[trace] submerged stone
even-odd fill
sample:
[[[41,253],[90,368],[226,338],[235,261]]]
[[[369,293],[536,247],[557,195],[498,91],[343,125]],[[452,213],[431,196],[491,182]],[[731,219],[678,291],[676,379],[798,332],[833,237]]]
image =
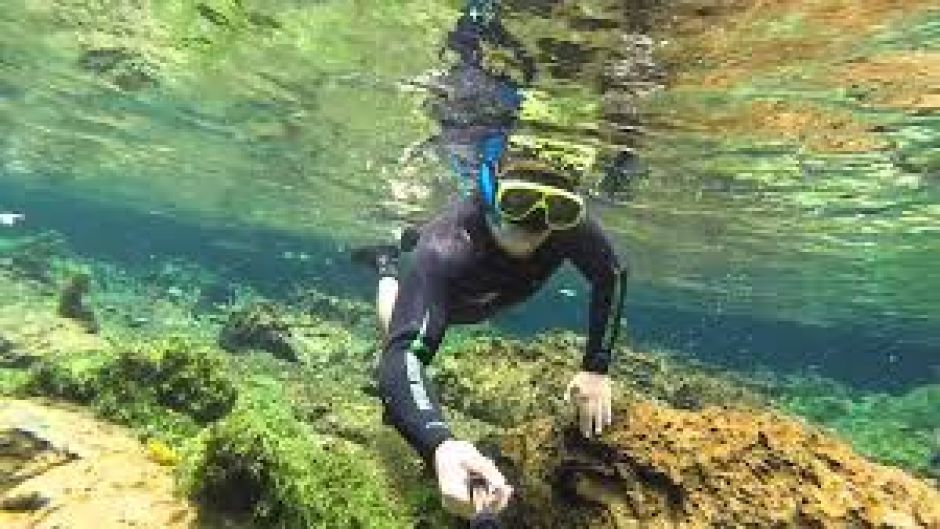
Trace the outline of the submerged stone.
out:
[[[900,470],[875,464],[856,454],[847,444],[787,417],[764,412],[736,411],[712,407],[696,412],[678,410],[639,401],[633,405],[616,407],[614,427],[599,439],[587,441],[563,422],[548,420],[532,422],[503,437],[502,455],[513,464],[518,481],[518,502],[508,514],[508,526],[533,528],[698,527],[857,527],[933,527],[940,523],[940,492]]]
[[[265,303],[257,303],[232,313],[229,319],[220,333],[219,344],[225,350],[235,352],[253,348],[270,352],[275,356],[284,360],[297,361],[300,357],[294,344],[289,324],[285,318],[281,316],[273,305]]]
[[[158,84],[156,73],[157,67],[146,59],[143,55],[134,50],[123,48],[102,48],[87,50],[78,61],[78,65],[83,69],[94,73],[109,80],[125,91],[134,91],[152,87]]]
[[[60,405],[3,399],[0,403],[0,528],[104,527],[145,527],[179,529],[196,527],[196,508],[178,496],[170,471],[149,460],[137,438],[124,429],[95,419],[88,412]]]
[[[89,274],[82,272],[71,274],[60,292],[57,311],[60,316],[78,321],[86,331],[93,334],[98,332],[99,326],[95,313],[87,303],[86,298],[91,286],[91,278]]]

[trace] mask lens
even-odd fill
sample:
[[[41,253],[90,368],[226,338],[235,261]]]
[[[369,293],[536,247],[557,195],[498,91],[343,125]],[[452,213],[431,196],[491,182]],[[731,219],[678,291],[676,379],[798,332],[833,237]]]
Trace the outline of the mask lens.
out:
[[[546,197],[547,207],[547,222],[553,226],[565,227],[573,225],[579,221],[584,207],[577,201],[569,197],[558,195],[550,195]]]
[[[540,200],[542,196],[539,191],[530,189],[512,188],[504,191],[500,196],[498,206],[502,214],[512,219],[518,219],[528,215]]]

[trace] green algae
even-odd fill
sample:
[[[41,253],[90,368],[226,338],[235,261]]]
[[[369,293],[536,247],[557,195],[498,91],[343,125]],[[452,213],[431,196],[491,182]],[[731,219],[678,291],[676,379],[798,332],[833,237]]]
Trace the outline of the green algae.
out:
[[[322,525],[332,527],[413,527],[416,522],[442,528],[453,522],[441,511],[434,483],[394,431],[382,425],[380,403],[371,394],[371,364],[375,335],[361,330],[349,335],[349,320],[364,326],[357,313],[366,309],[351,301],[353,312],[342,317],[339,300],[310,291],[298,299],[332,308],[333,317],[321,319],[314,333],[329,353],[301,356],[299,364],[289,364],[257,351],[228,358],[193,341],[172,340],[121,348],[125,353],[76,355],[43,360],[28,373],[28,392],[86,403],[110,419],[137,427],[147,437],[167,440],[186,457],[179,470],[181,483],[208,507],[251,518],[257,526],[290,528]],[[432,369],[443,390],[449,418],[459,436],[479,442],[508,428],[547,416],[566,417],[567,408],[560,398],[569,376],[574,374],[584,347],[583,338],[569,333],[547,334],[528,341],[494,338],[495,329],[484,326],[465,329],[451,337]],[[860,450],[882,461],[920,470],[925,457],[922,448],[895,435],[912,427],[920,431],[933,424],[930,411],[936,405],[934,392],[919,392],[900,403],[886,396],[865,401],[872,411],[863,416],[851,409],[855,395],[837,385],[807,384],[790,390],[791,403],[804,394],[804,410],[794,404],[784,408],[825,424],[850,414],[856,417],[894,416],[896,422],[879,425],[845,421],[844,433]],[[647,395],[676,407],[696,409],[705,406],[764,406],[759,393],[768,387],[660,352],[646,353],[621,348],[613,371],[619,399]],[[239,397],[233,409],[226,388],[233,384]],[[813,417],[812,409],[828,410]]]
[[[26,370],[19,368],[5,368],[0,368],[0,396],[10,396],[21,392],[23,387],[29,381],[29,375]]]
[[[294,528],[305,527],[374,527],[381,528],[402,527],[402,507],[390,499],[387,485],[375,467],[369,465],[362,448],[343,441],[314,433],[292,414],[290,402],[271,384],[256,384],[251,391],[244,392],[230,414],[204,431],[190,455],[190,462],[184,470],[186,488],[210,506],[251,515],[256,522],[266,527]]]
[[[88,405],[108,419],[134,427],[145,437],[155,437],[180,442],[197,431],[198,425],[213,421],[226,414],[234,402],[237,390],[224,356],[217,352],[181,338],[171,338],[160,342],[138,345],[112,352],[94,352],[43,358],[30,368],[28,378],[18,390],[24,394],[57,398]]]
[[[50,78],[63,92],[47,95],[62,114],[27,111],[33,126],[83,131],[77,139],[55,132],[51,138],[6,138],[13,176],[29,181],[28,168],[54,184],[98,193],[106,182],[109,192],[144,207],[169,205],[184,211],[307,232],[335,231],[358,238],[350,204],[388,195],[377,175],[394,170],[392,162],[370,154],[384,151],[386,141],[400,146],[430,130],[424,118],[412,113],[413,97],[386,95],[385,82],[428,65],[439,36],[425,30],[447,26],[448,11],[395,2],[364,17],[357,5],[278,8],[213,0],[202,5],[168,2],[129,39],[114,36],[127,24],[118,21],[109,35],[85,35],[84,50],[56,51],[62,30],[43,49],[3,49],[6,72],[21,71],[24,57],[62,59]],[[824,71],[828,65],[808,65],[755,77],[726,91],[665,94],[646,109],[656,113],[682,102],[684,112],[718,115],[755,100],[812,101],[825,111],[849,109],[867,127],[892,126],[898,130],[879,134],[895,144],[877,152],[834,154],[806,147],[799,137],[760,138],[719,128],[713,133],[658,134],[643,153],[657,167],[636,196],[638,216],[610,218],[614,230],[653,248],[639,274],[704,296],[731,292],[724,310],[771,314],[804,322],[856,319],[860,307],[932,314],[923,292],[932,290],[928,272],[908,282],[910,270],[925,270],[936,247],[931,231],[938,217],[929,183],[935,180],[936,121],[893,112],[874,114],[853,103],[867,99],[865,87],[812,87],[796,82]],[[217,500],[244,480],[250,483],[252,514],[269,526],[331,519],[339,527],[356,523],[349,506],[380,510],[377,520],[409,528],[411,519],[440,516],[434,484],[412,468],[390,478],[411,454],[381,422],[378,402],[368,396],[371,342],[337,322],[363,322],[372,311],[314,294],[312,304],[334,316],[334,324],[317,322],[298,371],[253,355],[235,362],[245,375],[264,372],[275,378],[264,384],[245,382],[239,406],[201,435],[190,469],[190,489]],[[455,342],[440,360],[438,374],[461,435],[474,435],[565,408],[558,400],[566,372],[574,373],[581,343],[541,340],[533,346],[479,339]],[[203,428],[201,406],[188,407],[205,396],[190,394],[175,404],[135,382],[126,391],[108,390],[103,383],[126,386],[126,380],[147,380],[166,369],[160,361],[94,355],[69,359],[54,369],[43,362],[31,376],[32,391],[91,404],[113,419],[180,441]],[[836,429],[871,457],[912,469],[923,469],[929,444],[931,391],[910,398],[817,393],[790,397],[784,408]],[[564,165],[590,169],[600,147],[591,138],[600,109],[595,93],[551,88],[534,98],[522,117],[532,132],[520,139]],[[627,387],[684,408],[746,400],[727,378],[691,375],[669,361],[622,351],[619,369]],[[370,482],[358,491],[331,489],[352,499],[350,506],[322,496],[312,485],[328,487],[303,460],[325,461],[331,472],[400,480],[395,489],[412,514],[387,514],[390,499]],[[354,21],[364,25],[380,21],[380,34],[422,36],[413,59],[361,53],[377,45],[357,32],[330,34]],[[568,15],[512,21],[588,48],[598,43],[568,34]],[[25,88],[13,84],[0,95],[0,124],[21,125],[12,103]],[[796,16],[762,27],[777,36],[794,36],[804,22]],[[848,258],[858,277],[878,277],[862,285],[831,276]],[[21,389],[26,374],[0,369],[0,388]],[[64,28],[96,26],[114,16],[103,9]],[[370,105],[394,110],[396,116],[374,124]],[[910,39],[934,39],[933,25],[924,21]],[[874,40],[896,49],[904,39],[886,33]],[[245,65],[267,62],[270,70],[242,75]],[[180,379],[197,385],[207,374],[198,370]],[[599,60],[576,73],[580,80],[591,78]],[[98,66],[76,74],[72,65],[94,60]],[[268,388],[275,381],[286,386],[287,398]],[[749,197],[722,195],[728,188],[751,192]],[[826,300],[863,300],[833,308]],[[113,379],[105,376],[105,366],[120,366]],[[114,148],[126,156],[118,163],[110,157]],[[349,94],[366,86],[371,97]],[[223,197],[205,191],[221,184]],[[262,468],[245,468],[251,461],[263,461]],[[562,77],[571,73],[553,69],[548,75]],[[91,113],[72,108],[91,103]],[[348,371],[326,369],[343,362]],[[721,271],[715,283],[702,278]]]
[[[878,461],[924,474],[930,470],[930,459],[940,447],[937,436],[940,431],[940,386],[935,384],[919,387],[901,395],[855,392],[837,382],[815,378],[796,379],[780,388],[785,394],[778,399],[778,405],[788,411],[830,428],[852,444],[859,452]]]

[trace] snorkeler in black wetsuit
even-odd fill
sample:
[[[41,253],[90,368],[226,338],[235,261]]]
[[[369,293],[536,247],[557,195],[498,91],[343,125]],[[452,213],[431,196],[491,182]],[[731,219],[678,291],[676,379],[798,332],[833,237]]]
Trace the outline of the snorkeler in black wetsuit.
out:
[[[611,391],[607,372],[619,327],[626,272],[598,221],[585,213],[584,200],[574,192],[575,185],[568,175],[525,155],[515,154],[512,161],[506,154],[510,134],[523,100],[517,85],[508,75],[491,73],[481,65],[484,44],[509,47],[522,65],[524,81],[534,78],[534,63],[500,23],[496,0],[470,0],[455,29],[449,33],[446,48],[456,52],[461,60],[443,77],[428,106],[442,133],[424,144],[434,144],[462,180],[467,196],[453,202],[445,211],[416,231],[407,232],[400,247],[414,250],[414,261],[398,285],[398,247],[384,245],[354,250],[353,260],[373,266],[379,273],[377,308],[381,329],[386,335],[378,373],[379,388],[387,419],[435,470],[445,507],[457,514],[469,517],[473,511],[496,513],[506,506],[512,490],[498,469],[470,443],[453,439],[423,367],[432,360],[449,325],[479,322],[532,296],[565,261],[570,261],[592,283],[587,349],[580,372],[570,382],[565,397],[575,396],[583,435],[598,433],[611,422]],[[482,493],[471,495],[470,482],[485,483]]]
[[[476,474],[487,479],[492,495],[489,501],[497,511],[505,505],[511,491],[499,471],[469,443],[452,439],[434,392],[425,375],[424,367],[432,360],[449,325],[478,322],[530,297],[566,261],[571,261],[592,285],[587,348],[580,372],[568,387],[577,396],[582,431],[586,437],[598,432],[610,422],[610,382],[606,374],[611,360],[611,349],[617,337],[626,278],[624,266],[597,220],[585,213],[583,201],[557,172],[538,161],[509,162],[492,186],[496,191],[490,200],[481,193],[457,201],[420,229],[413,262],[398,288],[395,250],[385,246],[360,250],[356,258],[374,265],[381,275],[378,301],[380,318],[387,334],[379,370],[379,387],[388,420],[426,461],[434,465],[445,501],[455,513],[466,513],[466,480]]]

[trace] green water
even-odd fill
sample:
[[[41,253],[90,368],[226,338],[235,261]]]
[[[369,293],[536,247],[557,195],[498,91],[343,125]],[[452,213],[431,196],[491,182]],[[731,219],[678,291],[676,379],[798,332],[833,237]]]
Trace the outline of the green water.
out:
[[[454,63],[439,47],[459,16],[463,1],[405,0],[155,0],[151,1],[13,0],[0,10],[0,212],[23,212],[26,220],[0,232],[0,382],[0,394],[49,396],[76,402],[182,452],[195,438],[218,444],[188,461],[186,490],[204,500],[242,482],[215,469],[244,463],[275,481],[239,497],[259,520],[298,520],[322,511],[343,519],[349,509],[382,527],[433,525],[442,514],[432,482],[419,472],[395,433],[382,425],[370,375],[376,340],[371,308],[375,277],[348,264],[351,246],[388,240],[404,226],[427,220],[460,190],[449,163],[413,148],[439,131],[420,83]],[[841,0],[782,1],[753,10],[755,2],[505,0],[505,26],[535,58],[538,74],[526,93],[515,140],[578,170],[585,196],[631,265],[623,334],[637,353],[616,365],[617,381],[677,408],[749,403],[751,397],[833,429],[867,457],[923,475],[935,474],[940,440],[940,149],[940,11],[914,0],[909,7],[874,1],[843,13]],[[567,269],[531,300],[484,326],[451,332],[437,368],[458,434],[472,440],[542,413],[576,348],[570,338],[531,337],[544,330],[585,329],[588,286]],[[308,347],[294,364],[258,352],[234,356],[218,349],[219,333],[232,314],[260,299],[273,303],[270,318],[293,329]],[[92,274],[91,302],[108,346],[97,349],[40,336],[61,288],[77,268]],[[486,58],[518,78],[518,66],[497,54]],[[221,398],[220,419],[192,412]],[[523,336],[519,343],[485,341],[493,333]],[[31,358],[21,344],[62,354]],[[490,348],[504,352],[508,359],[485,357]]]
[[[458,4],[427,1],[377,2],[215,2],[13,2],[0,19],[0,119],[3,181],[27,201],[51,191],[82,203],[85,216],[98,204],[167,216],[193,228],[260,229],[322,241],[335,248],[385,238],[402,225],[430,217],[456,188],[445,164],[431,158],[402,162],[404,149],[432,134],[436,126],[420,107],[426,95],[400,83],[442,66],[437,53],[441,40],[458,15]],[[658,39],[669,39],[662,7],[516,2],[506,5],[506,24],[535,54],[541,72],[525,106],[520,132],[585,167],[588,188],[604,176],[597,161],[626,145],[637,150],[643,168],[623,206],[596,208],[631,258],[635,336],[681,348],[712,339],[705,324],[692,341],[679,339],[683,324],[666,322],[672,312],[712,319],[740,317],[793,324],[794,332],[866,334],[857,345],[827,338],[793,346],[826,349],[825,356],[854,356],[852,347],[876,340],[880,349],[864,351],[872,365],[904,364],[896,376],[921,379],[940,350],[940,277],[933,258],[940,249],[940,206],[936,157],[940,119],[935,111],[907,112],[871,109],[845,86],[817,86],[804,76],[842,62],[843,55],[806,64],[805,72],[770,68],[730,90],[669,91],[660,89],[666,78],[658,75],[635,103],[642,134],[619,134],[605,99],[620,93],[599,83],[616,62],[635,60],[622,36],[653,29],[650,52],[655,58]],[[683,126],[683,111],[719,116],[749,102],[765,100],[811,103],[846,112],[880,130],[889,149],[826,155],[786,137],[773,139],[694,132]],[[935,11],[857,38],[856,55],[902,50],[935,53],[940,43]],[[750,345],[741,351],[780,350],[778,337],[734,323]],[[806,24],[798,17],[767,34],[781,38],[799,33]],[[791,365],[806,361],[801,357],[780,360]],[[41,220],[42,209],[27,212]]]

